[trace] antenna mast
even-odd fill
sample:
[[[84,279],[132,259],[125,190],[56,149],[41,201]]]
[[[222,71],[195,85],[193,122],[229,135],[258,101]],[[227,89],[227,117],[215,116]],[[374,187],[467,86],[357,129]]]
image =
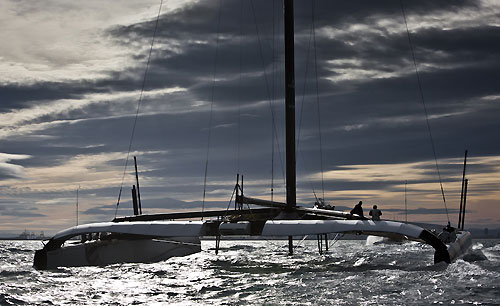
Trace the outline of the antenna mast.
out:
[[[407,215],[408,217],[407,208],[407,179],[405,182],[405,223],[408,223],[408,220]]]
[[[78,226],[79,222],[78,218],[79,208],[79,192],[80,186],[79,184],[76,194],[76,226]]]

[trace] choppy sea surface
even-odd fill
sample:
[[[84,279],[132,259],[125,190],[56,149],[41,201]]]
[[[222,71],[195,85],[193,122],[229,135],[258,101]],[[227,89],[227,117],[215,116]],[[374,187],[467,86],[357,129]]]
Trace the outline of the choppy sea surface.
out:
[[[214,253],[215,241],[202,241],[203,252],[154,264],[119,264],[101,267],[60,268],[56,270],[38,271],[32,267],[34,251],[42,246],[41,241],[0,241],[0,305],[411,305],[448,304],[500,305],[500,240],[474,240],[473,254],[450,265],[433,263],[433,248],[416,243],[368,245],[362,240],[340,240],[331,245],[328,253],[319,256],[316,241],[295,241],[296,248],[293,256],[287,256],[287,241],[222,241],[219,256]]]

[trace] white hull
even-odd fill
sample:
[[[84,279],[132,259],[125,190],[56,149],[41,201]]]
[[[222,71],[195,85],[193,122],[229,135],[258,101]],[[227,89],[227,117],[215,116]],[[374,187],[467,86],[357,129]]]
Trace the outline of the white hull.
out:
[[[406,242],[409,241],[406,237],[402,236],[388,237],[377,236],[369,235],[366,239],[366,244],[367,246],[371,245],[388,244],[401,244]]]
[[[193,254],[201,251],[201,245],[198,237],[171,237],[173,238],[155,239],[147,239],[127,240],[115,239],[100,241],[96,241],[66,246],[52,251],[48,251],[46,257],[47,269],[51,269],[59,267],[94,266],[101,266],[118,263],[151,263],[166,260],[172,257],[178,257]]]
[[[461,257],[468,253],[472,248],[472,238],[470,233],[465,231],[457,232],[457,236],[455,241],[451,243],[447,244],[448,248],[448,252],[450,256],[450,260],[453,261],[460,257]]]
[[[189,255],[201,251],[199,236],[207,235],[218,236],[246,235],[255,236],[292,236],[319,235],[331,233],[350,233],[379,236],[400,240],[412,240],[426,243],[434,247],[435,251],[434,262],[444,261],[450,263],[467,252],[472,244],[470,234],[466,232],[457,232],[457,239],[452,243],[447,245],[431,232],[415,225],[391,221],[347,220],[269,220],[264,223],[252,223],[248,221],[233,223],[219,223],[195,221],[126,222],[120,223],[111,222],[82,225],[64,230],[58,233],[40,250],[36,251],[33,265],[38,269],[48,269],[65,266],[95,266],[126,262],[130,263],[139,262],[147,263],[162,261],[173,257]],[[71,244],[69,239],[75,237],[82,237],[84,242]]]

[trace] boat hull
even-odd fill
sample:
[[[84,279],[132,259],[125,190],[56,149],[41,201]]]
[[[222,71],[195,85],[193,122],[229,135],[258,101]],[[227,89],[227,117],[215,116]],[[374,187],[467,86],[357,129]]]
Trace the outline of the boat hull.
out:
[[[456,234],[456,237],[457,236],[455,241],[451,243],[449,243],[447,248],[450,258],[452,262],[468,253],[472,248],[472,237],[470,233],[466,231],[461,231]]]
[[[39,250],[35,255],[35,267],[42,269],[54,269],[60,267],[101,266],[118,263],[150,263],[162,261],[174,257],[184,256],[196,253],[201,251],[201,245],[198,237],[170,237],[172,238],[152,239],[135,239],[131,240],[121,239],[101,240],[62,247],[51,251]]]

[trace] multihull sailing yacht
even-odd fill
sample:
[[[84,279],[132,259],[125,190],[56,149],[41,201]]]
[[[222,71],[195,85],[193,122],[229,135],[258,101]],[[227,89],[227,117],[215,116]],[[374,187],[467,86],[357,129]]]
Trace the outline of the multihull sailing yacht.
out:
[[[200,236],[215,236],[217,251],[221,236],[246,236],[261,237],[277,236],[288,237],[289,254],[293,253],[293,236],[315,235],[322,241],[327,238],[329,233],[352,233],[413,240],[431,245],[435,249],[434,262],[451,262],[466,252],[471,246],[471,237],[469,233],[462,230],[456,232],[456,239],[447,244],[431,231],[416,225],[393,221],[371,221],[360,216],[339,211],[297,206],[296,201],[295,89],[294,70],[294,37],[293,0],[284,0],[285,64],[285,107],[286,135],[286,203],[262,200],[245,196],[238,179],[235,187],[236,197],[235,210],[193,212],[147,215],[138,215],[116,218],[112,222],[96,223],[76,226],[59,232],[48,241],[42,249],[35,252],[34,265],[36,269],[51,269],[64,266],[104,265],[125,262],[158,262],[172,257],[189,255],[201,251]],[[195,218],[208,219],[204,221],[178,221]],[[258,205],[266,208],[252,209],[247,205]],[[217,217],[214,221],[209,217]],[[79,237],[79,241],[71,240]],[[249,209],[244,208],[245,203]]]

